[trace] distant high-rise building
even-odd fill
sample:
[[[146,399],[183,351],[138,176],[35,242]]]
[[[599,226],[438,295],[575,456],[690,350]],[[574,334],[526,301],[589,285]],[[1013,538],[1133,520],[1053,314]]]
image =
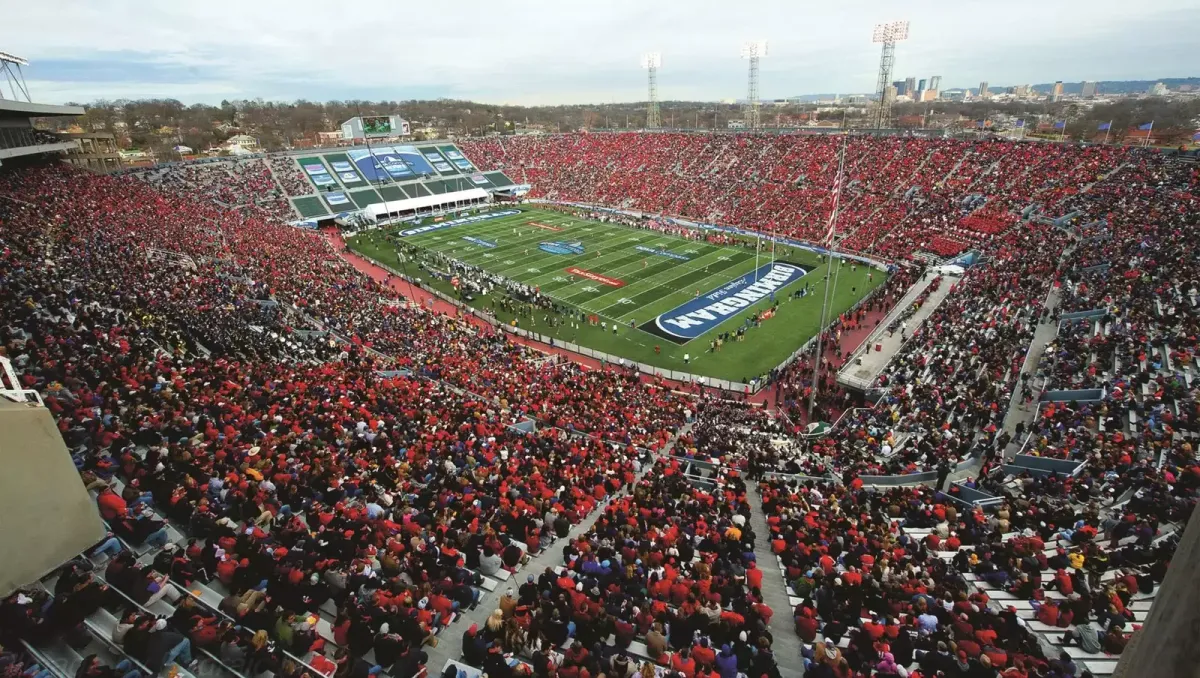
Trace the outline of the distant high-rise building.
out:
[[[926,89],[926,79],[920,79],[917,86],[918,100],[923,100],[923,94]]]
[[[896,88],[897,95],[905,95],[907,92],[906,85],[905,81],[900,80],[892,82],[892,87]]]
[[[1085,98],[1094,98],[1097,92],[1097,83],[1094,81],[1083,81],[1081,95]]]
[[[1056,102],[1060,100],[1062,96],[1063,92],[1063,81],[1056,81],[1053,87],[1050,99],[1052,102]]]
[[[909,96],[913,96],[917,90],[917,82],[915,77],[907,77],[905,83],[905,90]]]
[[[1019,85],[1012,88],[1012,95],[1019,97],[1028,97],[1030,92],[1030,85]]]
[[[985,99],[990,98],[990,95],[987,81],[982,81],[979,86],[979,94],[980,98]]]
[[[889,86],[885,88],[884,93],[885,100],[889,102],[894,102],[897,96],[897,88],[894,86]]]
[[[942,76],[938,75],[930,77],[929,88],[931,90],[939,90]]]
[[[1152,86],[1149,91],[1149,94],[1153,96],[1164,96],[1168,94],[1168,89],[1163,82],[1158,82]]]
[[[938,100],[939,96],[939,91],[935,89],[926,89],[922,94],[921,102],[922,101],[926,102]]]

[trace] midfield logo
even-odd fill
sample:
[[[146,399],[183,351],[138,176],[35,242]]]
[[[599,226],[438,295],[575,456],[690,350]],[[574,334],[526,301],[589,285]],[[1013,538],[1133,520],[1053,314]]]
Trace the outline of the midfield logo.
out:
[[[550,254],[561,255],[578,255],[584,253],[584,247],[582,242],[550,241],[552,242],[543,242],[539,244],[539,249]]]

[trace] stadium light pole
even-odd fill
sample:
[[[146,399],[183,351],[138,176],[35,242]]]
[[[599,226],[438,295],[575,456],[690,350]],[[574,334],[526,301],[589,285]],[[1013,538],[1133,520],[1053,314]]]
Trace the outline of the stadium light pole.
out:
[[[875,25],[872,38],[873,43],[882,44],[882,50],[876,92],[879,99],[879,105],[875,128],[880,130],[889,119],[891,101],[888,97],[888,87],[890,83],[894,61],[896,42],[908,39],[909,25],[908,20],[903,20]]]
[[[766,40],[756,40],[743,43],[741,50],[741,57],[749,61],[746,126],[751,129],[757,129],[760,124],[759,97],[759,69],[760,59],[767,56],[768,44]]]
[[[653,129],[660,127],[660,116],[658,100],[657,79],[657,71],[661,66],[661,52],[650,52],[643,55],[641,59],[641,67],[648,72],[648,102],[646,128]]]
[[[0,69],[9,85],[13,95],[13,100],[19,100],[23,96],[26,103],[32,103],[21,67],[30,65],[26,59],[9,53],[0,51]],[[5,99],[4,92],[0,88],[0,99]]]

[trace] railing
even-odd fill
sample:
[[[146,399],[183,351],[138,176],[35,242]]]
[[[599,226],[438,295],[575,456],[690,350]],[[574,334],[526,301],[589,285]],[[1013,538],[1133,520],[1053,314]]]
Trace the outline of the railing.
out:
[[[40,406],[45,406],[41,396],[36,390],[23,388],[8,358],[0,356],[0,395],[8,398],[18,403],[22,403],[34,401]]]
[[[871,347],[878,338],[891,327],[894,322],[904,314],[920,295],[932,285],[932,278],[927,285],[913,285],[907,293],[902,297],[888,314],[856,349],[838,375],[837,380],[842,383],[863,390],[869,388],[888,363],[881,365],[880,370],[868,379],[855,377],[845,373],[851,368],[855,366],[855,360],[865,352],[869,352]]]
[[[73,678],[74,672],[69,671],[66,667],[59,666],[58,663],[50,659],[47,655],[36,648],[26,640],[20,640],[21,644],[24,649],[34,660],[38,665],[54,674],[58,678]]]

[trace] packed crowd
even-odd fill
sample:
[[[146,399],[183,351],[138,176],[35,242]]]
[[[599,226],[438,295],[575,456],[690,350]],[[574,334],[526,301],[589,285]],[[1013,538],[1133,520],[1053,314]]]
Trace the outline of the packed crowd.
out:
[[[293,157],[288,155],[269,155],[267,160],[276,180],[286,195],[294,197],[308,195],[314,193],[314,188],[305,174],[299,167]]]
[[[26,387],[41,390],[113,534],[135,547],[164,548],[151,573],[124,580],[127,556],[114,557],[107,575],[140,596],[160,575],[222,587],[233,599],[221,612],[298,654],[311,647],[314,611],[326,600],[335,601],[334,640],[354,657],[388,624],[402,654],[418,651],[460,606],[474,603],[479,579],[544,546],[630,480],[636,463],[623,444],[659,446],[682,421],[686,404],[665,389],[623,372],[585,372],[575,365],[547,363],[528,350],[393,298],[394,293],[356,274],[319,235],[222,210],[190,195],[165,195],[130,177],[99,177],[58,166],[26,169],[4,177],[6,191],[18,188],[30,202],[1,202],[3,345]],[[530,416],[547,426],[530,434],[509,427]],[[183,545],[168,543],[163,518],[189,538]],[[155,247],[168,247],[181,258],[147,257]]]
[[[514,636],[530,644],[536,640],[540,647],[558,647],[571,635],[574,643],[566,654],[562,667],[597,675],[628,654],[684,675],[733,674],[779,676],[768,625],[774,613],[761,597],[762,573],[756,565],[746,485],[736,472],[725,473],[703,485],[684,476],[681,460],[669,457],[656,463],[630,493],[611,502],[589,531],[563,547],[565,567],[544,572],[536,582],[531,574],[521,592],[532,600],[530,619],[516,622],[528,632]],[[615,645],[605,644],[611,634]]]
[[[954,545],[987,542],[990,530],[981,511],[957,513],[954,503],[939,500],[926,488],[899,488],[884,492],[834,484],[788,483],[776,480],[760,484],[773,552],[781,559],[789,589],[799,601],[793,611],[794,627],[805,645],[806,675],[847,677],[853,675],[907,675],[909,669],[931,676],[996,676],[996,671],[1015,666],[1023,677],[1033,665],[1047,666],[1046,658],[1011,610],[995,610],[938,553],[938,540],[907,534],[910,529],[949,523],[956,526]]]
[[[498,335],[405,302],[345,264],[321,236],[213,203],[246,204],[265,165],[244,168],[245,194],[227,195],[194,173],[232,170],[189,168],[141,178],[98,177],[57,166],[10,170],[0,178],[0,219],[0,344],[27,388],[39,389],[115,537],[156,554],[148,566],[106,540],[103,578],[68,568],[64,590],[23,592],[4,602],[0,632],[20,639],[73,628],[115,590],[141,604],[172,603],[168,620],[134,609],[120,646],[142,663],[187,665],[193,648],[294,673],[293,657],[359,678],[381,669],[398,678],[415,677],[438,633],[480,598],[480,585],[567,536],[571,526],[600,510],[594,527],[563,545],[564,567],[527,578],[482,628],[467,629],[470,663],[506,676],[505,651],[532,657],[535,671],[575,676],[634,671],[630,654],[687,676],[777,673],[754,543],[768,538],[801,605],[792,612],[816,675],[893,674],[916,663],[931,675],[989,675],[988,668],[1068,672],[1062,658],[1045,655],[1011,611],[991,609],[961,574],[1036,600],[1042,569],[1068,570],[1053,586],[1091,594],[1052,607],[1097,625],[1110,649],[1118,647],[1132,621],[1124,594],[1157,586],[1174,549],[1163,528],[1183,529],[1200,475],[1191,448],[1195,413],[1196,274],[1177,255],[1195,221],[1196,173],[1124,151],[1019,148],[1017,166],[1000,145],[854,138],[847,164],[865,175],[846,191],[864,229],[899,196],[930,238],[954,224],[987,240],[986,260],[957,281],[940,307],[907,340],[875,385],[876,407],[857,409],[838,391],[826,408],[848,412],[828,435],[795,438],[796,423],[741,405],[693,402],[631,372],[548,361]],[[504,143],[585,155],[598,164],[567,173],[545,161],[519,166],[562,198],[601,189],[644,209],[657,163],[675,157],[670,210],[748,206],[763,185],[819,211],[836,144],[797,137],[595,135]],[[1045,405],[1028,431],[1031,452],[1088,462],[1076,479],[1010,478],[989,458],[977,486],[1011,502],[989,515],[919,489],[865,490],[859,475],[927,470],[1004,448],[1003,418],[1025,383],[1024,356],[1035,328],[1051,318],[1042,301],[1059,284],[1062,312],[1105,308],[1091,335],[1067,328],[1059,340],[1072,361],[1080,341],[1099,353],[1084,383],[1104,385],[1104,401]],[[1004,215],[1033,201],[1096,217],[1081,233],[1032,222],[1014,229]],[[766,480],[759,485],[771,535],[753,534],[744,475],[756,483],[770,471],[839,478],[845,484]],[[656,452],[696,409],[696,426],[639,481],[644,459],[634,445]],[[217,590],[223,602],[209,607],[164,586],[165,580]],[[975,193],[995,197],[995,211],[964,224],[960,206]],[[778,382],[786,400],[800,401],[810,372],[797,369]],[[1067,542],[1060,569],[1038,561],[1038,540]],[[731,187],[720,184],[748,152],[763,168]],[[871,237],[864,250],[900,253],[899,236],[889,230]],[[1126,167],[1080,193],[1076,188],[1122,157]],[[1095,565],[1099,580],[1072,573],[1075,552]],[[1094,640],[1078,621],[1066,627],[1074,643]],[[877,301],[885,308],[905,290],[886,288]],[[911,182],[882,186],[893,166]],[[865,318],[857,311],[838,320],[849,328]],[[540,422],[532,433],[513,428],[528,418]],[[588,172],[612,181],[592,187]],[[1114,501],[1129,493],[1126,515]]]
[[[461,148],[482,168],[502,170],[534,187],[532,196],[674,215],[705,222],[750,228],[820,242],[833,203],[832,194],[842,136],[800,134],[584,133],[466,141]],[[846,189],[839,205],[838,232],[848,235],[844,248],[889,259],[904,259],[921,250],[947,256],[990,241],[1017,222],[1013,213],[1035,203],[1052,213],[1058,204],[1123,162],[1132,152],[1116,147],[863,136],[849,137],[845,148]],[[963,222],[978,208],[977,218]]]
[[[174,163],[131,172],[129,176],[136,176],[158,189],[174,193],[189,194],[201,199],[211,200],[228,207],[240,207],[257,217],[287,221],[293,219],[294,213],[286,197],[291,194],[280,188],[271,169],[261,157],[246,159],[234,159],[201,163]],[[296,185],[294,176],[285,173],[284,185],[295,189]]]

